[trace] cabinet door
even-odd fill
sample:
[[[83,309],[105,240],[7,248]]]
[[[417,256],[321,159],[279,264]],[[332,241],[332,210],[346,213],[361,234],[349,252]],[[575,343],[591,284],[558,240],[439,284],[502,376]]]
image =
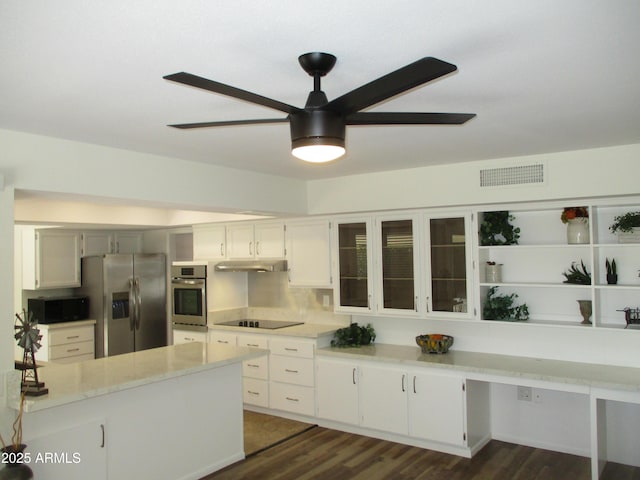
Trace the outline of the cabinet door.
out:
[[[226,254],[226,229],[224,225],[203,225],[203,226],[193,226],[193,256],[194,260],[209,260],[224,259]]]
[[[281,221],[276,223],[255,224],[254,229],[255,253],[256,258],[284,258],[284,225]]]
[[[408,417],[407,394],[408,376],[406,372],[400,369],[367,365],[362,365],[360,371],[360,388],[359,392],[361,421],[361,426],[388,432],[406,435],[408,431]]]
[[[427,219],[427,275],[429,275],[427,283],[427,312],[442,315],[449,311],[451,316],[464,317],[471,317],[472,313],[469,284],[472,272],[471,263],[471,246],[468,233],[470,229],[470,217],[463,215],[452,217],[431,217]]]
[[[25,261],[22,267],[30,270],[23,272],[24,289],[60,288],[67,287],[77,287],[81,285],[80,270],[80,236],[78,232],[59,230],[38,230],[34,232],[25,231],[24,234],[30,236],[31,248],[23,248],[23,255],[31,257],[30,261]]]
[[[255,255],[254,230],[253,224],[245,225],[231,225],[227,226],[227,230],[228,258],[233,259],[252,259]]]
[[[289,285],[296,287],[330,288],[332,283],[331,272],[330,237],[330,224],[328,220],[290,223],[286,225],[286,257],[288,262],[289,276]]]
[[[372,289],[369,275],[372,270],[371,237],[371,223],[367,220],[344,223],[340,222],[336,223],[336,241],[338,256],[338,283],[335,287],[336,311],[355,312],[370,311],[373,306]]]
[[[379,260],[377,271],[378,284],[376,292],[377,304],[377,311],[381,313],[398,313],[404,316],[419,315],[417,272],[419,267],[418,229],[419,223],[415,218],[377,218],[376,223],[376,242],[378,249],[376,254]]]
[[[88,231],[82,233],[81,239],[82,241],[82,257],[88,256],[109,254],[114,252],[113,247],[113,237],[110,232],[98,231]]]
[[[142,253],[142,234],[139,232],[119,232],[115,234],[115,252],[122,254],[127,254]]]
[[[323,358],[317,358],[316,369],[317,415],[321,418],[354,425],[358,425],[358,368],[355,364]]]
[[[438,374],[419,372],[409,372],[409,436],[455,445],[466,446],[466,441],[464,411],[465,400],[464,379],[458,377]]]

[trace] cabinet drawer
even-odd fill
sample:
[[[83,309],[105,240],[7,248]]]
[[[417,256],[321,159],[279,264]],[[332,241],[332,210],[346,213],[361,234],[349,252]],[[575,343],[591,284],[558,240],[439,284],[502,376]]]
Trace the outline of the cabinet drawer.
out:
[[[75,343],[70,343],[66,345],[61,345],[51,346],[49,352],[49,361],[55,361],[62,358],[71,357],[89,354],[93,355],[94,351],[94,341],[92,339],[88,341]]]
[[[269,346],[272,354],[281,355],[309,358],[314,358],[314,344],[294,340],[278,339],[271,339]]]
[[[183,330],[173,330],[173,344],[175,345],[193,342],[198,342],[207,343],[207,332],[199,332]]]
[[[243,378],[243,403],[269,408],[269,385],[268,381],[249,378]]]
[[[210,343],[221,344],[232,346],[236,346],[236,335],[234,334],[226,333],[218,331],[209,331],[209,335],[208,335]]]
[[[92,354],[87,354],[75,356],[67,357],[56,359],[51,361],[52,363],[61,364],[80,362],[88,360],[93,360],[95,357],[94,353],[90,353]]]
[[[264,336],[242,335],[237,335],[237,345],[246,347],[255,348],[268,349],[268,339]]]
[[[270,408],[287,411],[304,415],[315,415],[314,388],[275,382],[271,382],[269,395],[270,401]]]
[[[84,326],[58,329],[49,329],[49,345],[52,346],[89,341],[94,341],[94,328],[93,324],[88,326]]]
[[[314,359],[289,357],[277,355],[271,355],[270,370],[270,376],[271,380],[281,382],[313,387],[314,385]]]
[[[243,361],[242,372],[243,377],[247,377],[257,379],[267,380],[269,375],[269,364],[268,357],[266,354],[265,356],[248,360]]]

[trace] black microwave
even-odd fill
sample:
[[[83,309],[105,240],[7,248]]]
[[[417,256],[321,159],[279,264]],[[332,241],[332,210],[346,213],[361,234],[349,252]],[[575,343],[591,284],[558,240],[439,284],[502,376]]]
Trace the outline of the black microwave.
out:
[[[47,324],[75,321],[87,319],[89,314],[89,298],[85,296],[75,296],[73,297],[47,297],[32,298],[28,299],[28,310],[32,315],[33,320],[37,320],[38,323]]]

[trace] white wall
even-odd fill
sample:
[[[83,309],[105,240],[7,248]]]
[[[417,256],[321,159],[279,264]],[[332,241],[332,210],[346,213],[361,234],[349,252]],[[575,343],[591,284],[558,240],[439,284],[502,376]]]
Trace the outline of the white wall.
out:
[[[5,185],[5,180],[0,172],[0,271],[2,275],[4,289],[0,287],[0,431],[3,435],[5,442],[10,441],[11,424],[16,413],[5,408],[5,373],[13,368],[13,332],[14,304],[13,289],[8,287],[13,285],[14,260],[13,255],[13,240],[14,236],[13,229],[13,202],[14,192],[12,187]]]
[[[310,181],[308,185],[308,206],[310,214],[326,214],[395,209],[482,204],[633,194],[640,193],[640,144],[478,162],[417,168]],[[539,163],[544,165],[545,181],[543,185],[523,185],[515,187],[479,187],[479,169],[498,168]]]

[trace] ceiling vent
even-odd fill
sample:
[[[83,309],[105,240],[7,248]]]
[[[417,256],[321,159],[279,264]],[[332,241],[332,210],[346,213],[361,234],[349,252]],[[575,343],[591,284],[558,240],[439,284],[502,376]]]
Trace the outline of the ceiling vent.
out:
[[[480,170],[480,187],[512,186],[530,184],[540,184],[544,183],[544,166],[542,163],[534,164],[505,167]]]

